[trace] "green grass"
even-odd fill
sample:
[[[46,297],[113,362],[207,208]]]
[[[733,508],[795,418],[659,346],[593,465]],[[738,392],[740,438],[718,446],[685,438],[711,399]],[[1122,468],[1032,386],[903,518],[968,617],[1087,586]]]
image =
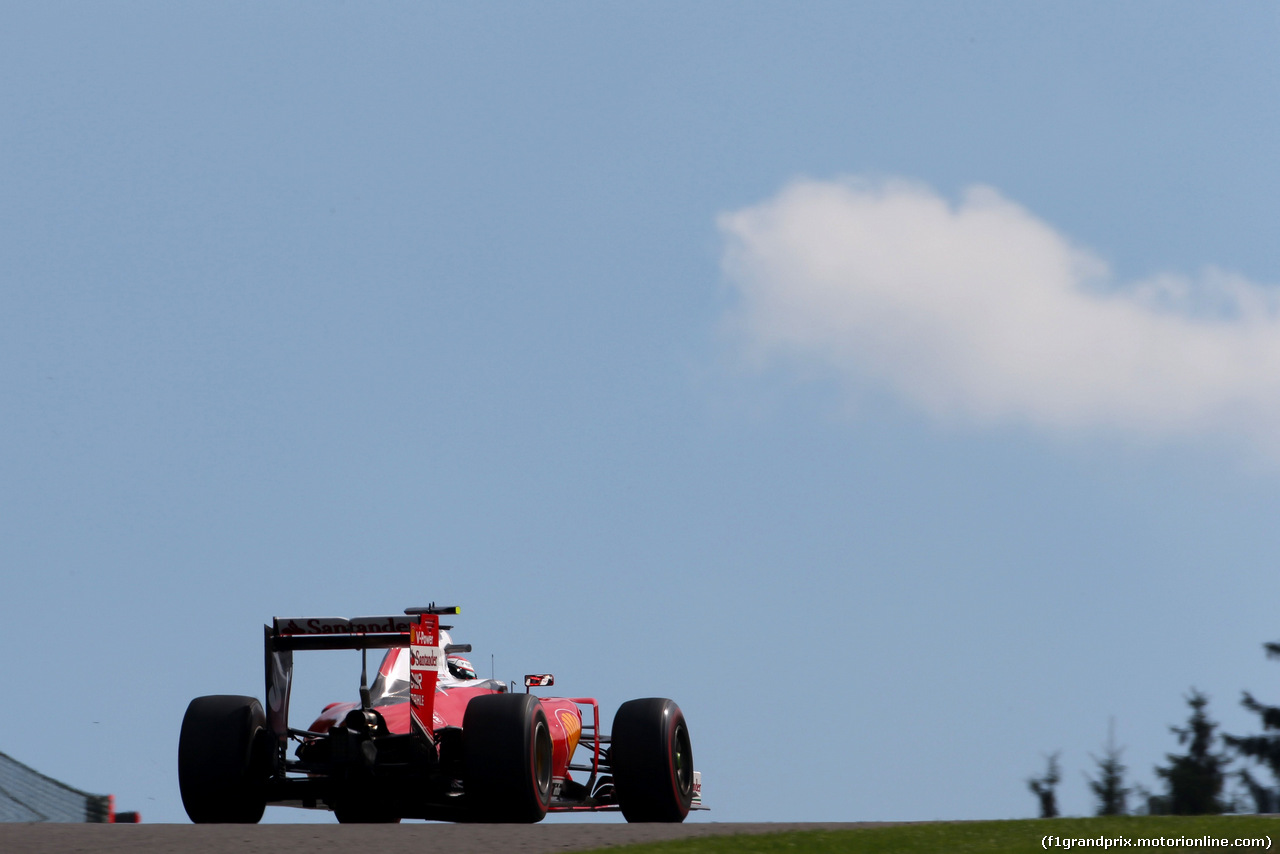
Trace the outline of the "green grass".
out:
[[[1158,848],[1137,848],[1137,838],[1221,838],[1270,837],[1275,845],[1280,845],[1280,817],[1242,816],[1186,817],[1162,816],[934,823],[828,831],[783,832],[774,834],[708,837],[603,849],[614,854],[779,854],[786,852],[897,854],[924,852],[943,854],[994,854],[1042,851],[1042,838],[1055,835],[1064,843],[1081,838],[1120,837],[1135,840],[1132,846],[1115,845],[1108,848],[1096,846],[1049,847],[1048,851],[1227,850],[1219,847],[1169,846]],[[1260,848],[1234,848],[1229,850],[1268,850],[1271,846],[1265,844]]]

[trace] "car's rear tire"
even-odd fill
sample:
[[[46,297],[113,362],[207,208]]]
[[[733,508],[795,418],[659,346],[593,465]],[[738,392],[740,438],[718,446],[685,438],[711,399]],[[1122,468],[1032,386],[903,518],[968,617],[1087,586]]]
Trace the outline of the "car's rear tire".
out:
[[[543,820],[550,805],[552,779],[552,742],[546,715],[537,697],[529,694],[493,694],[475,697],[467,704],[463,724],[465,788],[469,814],[473,821],[494,822],[534,823]]]
[[[196,698],[189,704],[182,723],[178,752],[179,782],[183,806],[194,823],[258,823],[266,808],[264,786],[270,771],[270,747],[263,708],[256,698],[230,695],[215,695]]]
[[[693,794],[693,758],[688,728],[680,708],[671,699],[647,698],[628,701],[619,708],[614,718],[609,757],[617,800],[627,822],[683,822],[691,809]]]

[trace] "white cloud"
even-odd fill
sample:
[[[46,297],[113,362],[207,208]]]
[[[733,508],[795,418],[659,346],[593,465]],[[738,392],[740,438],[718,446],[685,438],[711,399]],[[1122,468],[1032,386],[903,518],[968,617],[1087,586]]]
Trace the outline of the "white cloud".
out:
[[[1108,429],[1144,436],[1245,435],[1280,453],[1280,319],[1274,290],[1213,269],[1194,278],[1169,274],[1138,282],[1115,283],[1103,261],[991,188],[971,187],[956,205],[914,182],[845,180],[837,182],[797,181],[773,199],[719,218],[726,244],[724,268],[740,299],[736,320],[757,353],[825,366],[857,385],[885,386],[937,417],[979,423],[1023,422],[1057,430]]]

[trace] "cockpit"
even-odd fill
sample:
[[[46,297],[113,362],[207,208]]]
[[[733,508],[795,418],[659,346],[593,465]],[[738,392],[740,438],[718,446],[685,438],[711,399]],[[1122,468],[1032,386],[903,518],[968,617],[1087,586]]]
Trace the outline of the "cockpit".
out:
[[[387,650],[370,689],[370,697],[373,707],[408,701],[409,697],[410,673],[410,656],[408,648],[396,647]],[[462,687],[480,687],[492,690],[505,690],[505,683],[491,679],[479,679],[475,670],[467,659],[455,654],[446,654],[445,665],[438,671],[437,690],[446,690]],[[452,644],[452,640],[447,631],[440,630],[439,645],[446,650]]]

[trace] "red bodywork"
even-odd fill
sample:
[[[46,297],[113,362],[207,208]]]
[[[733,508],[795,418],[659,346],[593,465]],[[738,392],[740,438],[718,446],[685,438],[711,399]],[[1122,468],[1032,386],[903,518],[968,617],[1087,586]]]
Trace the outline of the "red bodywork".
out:
[[[380,666],[377,684],[385,687],[392,682],[398,668],[403,671],[404,657],[410,658],[410,694],[400,700],[396,694],[378,698],[375,707],[392,734],[410,734],[417,726],[433,736],[446,727],[462,728],[467,706],[474,697],[505,692],[505,685],[488,680],[473,680],[481,684],[473,686],[464,681],[441,681],[439,673],[449,673],[440,666],[444,655],[437,615],[424,614],[411,628],[411,640],[409,646],[389,649]],[[591,741],[583,747],[591,750],[591,764],[578,767],[594,776],[600,770],[599,703],[593,698],[538,698],[546,716],[552,743],[552,770],[553,792],[558,794],[565,780],[572,780],[570,767],[584,731],[581,706],[590,706],[593,720],[587,726]],[[345,720],[350,712],[361,707],[359,703],[331,703],[308,728],[311,733],[322,735]],[[554,796],[550,811],[581,809],[573,804],[556,805]],[[551,681],[549,676],[539,678]]]
[[[577,748],[583,731],[583,721],[580,706],[590,706],[593,713],[592,725],[598,724],[598,704],[594,698],[539,698],[547,718],[553,746],[553,779],[557,782],[572,778],[568,767]],[[433,731],[449,726],[462,727],[467,704],[474,696],[499,692],[488,688],[448,687],[437,685],[433,713]],[[376,707],[392,733],[405,734],[410,732],[410,702],[405,700]],[[353,709],[359,708],[359,703],[333,703],[326,707],[308,729],[315,733],[327,733],[330,727],[340,724]],[[598,757],[598,744],[585,744],[584,749],[592,748],[593,757]],[[552,811],[558,809],[553,802]],[[392,654],[402,651],[392,649]]]

